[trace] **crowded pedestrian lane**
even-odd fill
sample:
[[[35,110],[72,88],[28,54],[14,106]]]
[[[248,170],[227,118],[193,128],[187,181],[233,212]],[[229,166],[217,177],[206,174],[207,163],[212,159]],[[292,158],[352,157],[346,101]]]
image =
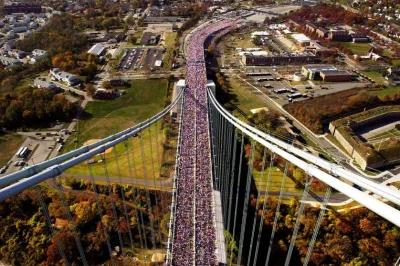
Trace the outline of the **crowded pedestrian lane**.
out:
[[[218,265],[216,254],[216,238],[213,202],[212,168],[210,143],[206,84],[207,82],[206,70],[204,62],[204,43],[209,36],[218,32],[225,31],[232,26],[233,21],[216,23],[194,32],[189,39],[186,58],[187,64],[186,88],[184,94],[183,111],[181,129],[181,139],[179,152],[176,205],[173,246],[172,251],[172,265],[182,266],[193,265]]]

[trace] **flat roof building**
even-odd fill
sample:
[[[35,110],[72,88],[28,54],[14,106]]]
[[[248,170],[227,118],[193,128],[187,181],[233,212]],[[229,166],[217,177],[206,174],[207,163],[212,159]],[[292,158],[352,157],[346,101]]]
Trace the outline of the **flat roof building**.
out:
[[[309,45],[311,40],[306,35],[302,34],[293,34],[291,35],[301,46],[305,46]]]
[[[172,23],[181,22],[183,19],[176,17],[155,17],[149,16],[145,18],[144,21],[147,24],[157,24],[168,23]]]
[[[104,54],[106,50],[106,47],[103,45],[99,43],[98,43],[94,45],[88,50],[88,53],[96,56],[100,56]]]
[[[337,71],[322,71],[320,72],[320,76],[324,82],[342,82],[351,81],[352,76],[349,72],[345,71],[341,71],[335,70]]]
[[[331,30],[328,35],[328,39],[332,40],[333,41],[337,41],[346,42],[351,41],[352,38],[346,30],[336,29],[331,29]]]
[[[337,70],[337,68],[331,65],[304,65],[302,68],[301,73],[306,77],[311,80],[321,79],[326,82],[350,81],[352,76],[349,72],[345,71],[341,71]]]
[[[143,45],[150,45],[157,44],[160,38],[160,35],[150,32],[144,32],[140,42]]]
[[[310,53],[292,54],[284,54],[276,55],[272,54],[264,55],[255,55],[251,53],[245,53],[242,57],[242,63],[247,66],[263,66],[284,65],[288,65],[292,64],[293,65],[304,64],[315,63],[317,60],[316,56]]]

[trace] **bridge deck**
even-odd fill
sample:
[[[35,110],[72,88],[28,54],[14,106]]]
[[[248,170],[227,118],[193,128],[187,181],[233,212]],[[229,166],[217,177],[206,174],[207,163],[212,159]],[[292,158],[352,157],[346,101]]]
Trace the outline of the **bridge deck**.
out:
[[[223,217],[221,199],[221,194],[219,191],[215,190],[213,192],[214,199],[215,213],[216,226],[217,258],[220,266],[221,265],[227,265],[226,249],[225,245],[224,232],[224,228]]]

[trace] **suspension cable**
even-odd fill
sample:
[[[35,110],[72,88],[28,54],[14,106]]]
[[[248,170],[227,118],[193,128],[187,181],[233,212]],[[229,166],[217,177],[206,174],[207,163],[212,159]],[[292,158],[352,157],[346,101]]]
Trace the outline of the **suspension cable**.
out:
[[[133,155],[132,158],[132,163],[134,171],[136,183],[134,186],[134,180],[132,176],[132,171],[130,163],[128,148],[128,146],[126,143],[125,147],[126,153],[128,160],[128,165],[130,173],[131,181],[132,185],[133,197],[132,201],[137,207],[135,208],[136,218],[137,216],[138,230],[141,248],[143,249],[143,247],[144,243],[147,250],[147,243],[145,230],[144,225],[145,224],[141,223],[142,211],[138,206],[137,202],[136,197],[140,197],[140,191],[138,185],[138,177],[135,159]],[[134,147],[133,138],[130,143],[131,143],[132,147],[132,154],[134,154]]]
[[[153,176],[154,191],[155,201],[155,210],[157,218],[156,222],[158,222],[158,231],[160,242],[161,244],[162,242],[161,228],[160,221],[159,211],[158,208],[159,208],[157,192],[156,180],[154,162],[153,155],[152,140],[150,126],[148,129],[149,140],[151,159],[152,170]],[[154,218],[154,215],[153,216]]]
[[[251,179],[253,167],[254,159],[255,142],[253,139],[251,142],[251,148],[249,162],[247,177],[247,180],[245,194],[245,200],[243,208],[242,220],[241,225],[241,231],[239,245],[238,261],[239,265],[241,263],[244,235],[246,229],[247,219],[248,206],[250,194],[251,183]]]
[[[289,265],[294,246],[298,231],[300,227],[301,219],[302,214],[303,214],[308,194],[309,188],[313,179],[312,175],[309,180],[308,182],[308,174],[306,171],[306,182],[299,209],[297,217],[296,222],[291,240],[288,252],[285,263],[285,266]]]
[[[65,212],[66,215],[74,235],[75,242],[79,252],[83,265],[87,266],[88,265],[79,236],[77,232],[75,224],[72,218],[71,212],[66,200],[65,194],[62,185],[60,181],[59,183],[55,177],[53,179],[57,187],[60,196],[62,200],[63,205]]]
[[[233,193],[233,189],[235,178],[236,159],[238,136],[238,130],[236,127],[234,131],[233,144],[233,157],[231,163],[230,190],[229,195],[229,199],[228,204],[229,202],[228,213],[228,219],[227,228],[230,233],[231,221],[231,215],[233,200],[232,201]]]
[[[229,148],[228,151],[228,155],[226,158],[226,164],[227,162],[226,169],[226,181],[227,179],[226,186],[226,191],[224,199],[225,203],[224,212],[224,220],[225,228],[227,228],[228,220],[228,209],[230,190],[230,184],[232,180],[230,171],[231,167],[232,159],[233,145],[229,145],[234,137],[234,127],[231,123],[227,123],[229,127],[229,135],[226,144]]]
[[[123,206],[124,212],[125,217],[128,229],[129,238],[130,240],[132,250],[134,248],[133,243],[133,239],[131,229],[130,222],[127,209],[125,195],[124,187],[123,187],[119,163],[116,148],[113,149],[114,153],[114,157],[116,162],[117,171],[119,179],[120,187],[120,191],[122,199]],[[124,254],[125,256],[127,255],[125,254]],[[129,165],[129,160],[128,163]]]
[[[144,150],[143,143],[143,136],[140,136],[141,155],[142,159],[143,175],[144,180],[145,184],[145,188],[147,201],[148,212],[151,229],[152,241],[153,249],[155,249],[156,245],[155,238],[155,234],[153,220],[153,215],[151,202],[150,195],[148,187],[147,178],[147,171],[146,167]]]
[[[38,199],[40,203],[42,211],[45,217],[52,235],[54,240],[56,243],[58,250],[63,261],[66,266],[69,266],[69,263],[67,259],[61,244],[59,238],[57,238],[57,234],[54,229],[52,225],[51,218],[49,214],[47,206],[44,200],[39,187],[36,185],[35,184],[34,189],[36,193],[36,196]]]
[[[162,214],[164,215],[166,214],[164,200],[165,200],[164,189],[161,174],[161,170],[163,158],[160,156],[159,145],[160,147],[159,142],[158,133],[159,129],[158,124],[158,120],[155,124],[155,133],[156,151],[157,165],[158,165],[157,169],[159,180],[160,190],[160,199],[161,205],[160,203]]]
[[[250,246],[249,251],[249,255],[247,265],[248,266],[250,265],[254,237],[256,225],[258,214],[258,207],[260,198],[262,193],[260,191],[257,196],[256,200],[254,216],[252,231],[251,236]],[[264,169],[266,158],[267,153],[267,149],[268,148],[264,147],[262,163],[262,168],[260,180],[261,182],[263,179]],[[257,259],[255,258],[252,260],[254,261]]]
[[[254,266],[257,259],[259,250],[259,249],[264,223],[265,218],[264,217],[268,199],[269,195],[270,183],[274,164],[274,160],[275,154],[271,152],[269,169],[268,172],[267,182],[266,187],[264,193],[263,205],[262,209],[261,218],[258,230],[257,242],[256,246],[255,255],[254,257],[256,259],[252,261]],[[265,167],[265,161],[262,166],[262,170],[264,173]]]
[[[310,242],[308,250],[303,266],[307,266],[311,256],[316,239],[318,235],[319,230],[322,222],[323,217],[325,213],[327,204],[331,193],[331,189],[329,186],[326,191],[322,206],[321,207],[321,208],[317,222],[315,226],[312,238]]]
[[[108,190],[109,196],[111,203],[113,214],[116,225],[117,232],[119,240],[121,246],[121,250],[124,257],[125,255],[124,246],[121,232],[119,224],[119,219],[117,211],[116,211],[114,194],[112,190],[108,172],[107,164],[105,156],[105,151],[103,156],[101,153],[100,156],[102,158],[102,162],[106,179],[107,183]]]
[[[281,184],[279,197],[278,200],[277,208],[275,212],[275,215],[273,227],[271,234],[267,256],[266,262],[266,266],[269,262],[270,256],[271,255],[272,247],[276,230],[277,225],[280,214],[280,209],[282,201],[287,174],[288,168],[290,163],[288,162],[290,161],[286,161],[285,168]]]
[[[236,193],[234,218],[233,233],[233,239],[235,239],[236,224],[237,218],[238,201],[239,197],[240,185],[240,179],[242,168],[243,151],[244,147],[244,139],[245,133],[243,132],[240,134],[242,135],[241,142],[241,146],[239,168],[238,176],[237,180],[237,188]],[[231,253],[231,258],[232,256],[233,248],[232,246]],[[230,266],[232,265],[232,261],[231,259]]]
[[[101,227],[103,228],[103,232],[106,239],[106,241],[112,265],[115,265],[114,257],[112,253],[112,248],[110,242],[110,237],[108,233],[107,229],[103,222],[103,213],[99,198],[99,197],[96,184],[95,183],[93,172],[91,167],[89,161],[86,162],[87,165],[91,183],[92,185],[95,197],[97,208],[100,220]]]

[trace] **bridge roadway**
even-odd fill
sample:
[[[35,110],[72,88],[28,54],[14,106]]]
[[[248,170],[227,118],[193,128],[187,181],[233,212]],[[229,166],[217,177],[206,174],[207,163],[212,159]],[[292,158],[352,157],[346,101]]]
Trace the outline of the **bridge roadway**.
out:
[[[172,250],[172,265],[217,265],[216,226],[213,204],[212,170],[208,115],[206,81],[206,70],[204,62],[204,43],[207,37],[213,33],[231,26],[234,22],[220,22],[196,31],[190,35],[187,45],[187,62],[194,62],[187,65],[186,89],[184,95],[180,149],[178,161],[178,170],[174,236]]]

